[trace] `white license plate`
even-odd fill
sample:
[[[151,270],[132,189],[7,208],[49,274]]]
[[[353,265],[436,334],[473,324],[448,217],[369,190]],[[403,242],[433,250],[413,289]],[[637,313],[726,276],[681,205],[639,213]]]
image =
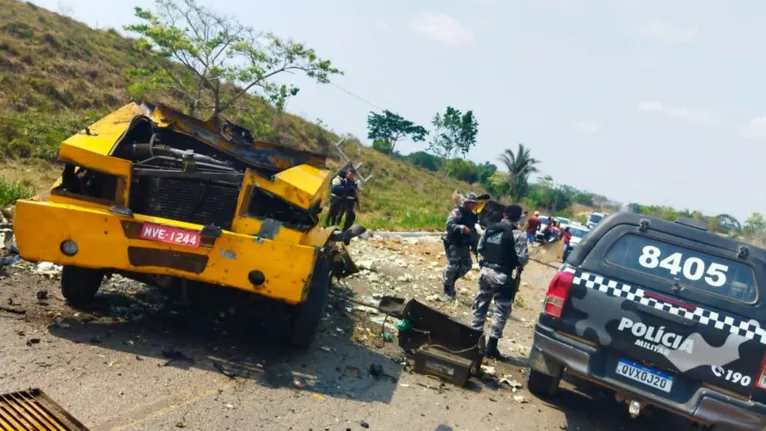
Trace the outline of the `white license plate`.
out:
[[[623,376],[646,385],[660,390],[669,393],[671,390],[673,382],[673,377],[669,375],[649,368],[637,363],[623,359],[618,362],[616,373]]]

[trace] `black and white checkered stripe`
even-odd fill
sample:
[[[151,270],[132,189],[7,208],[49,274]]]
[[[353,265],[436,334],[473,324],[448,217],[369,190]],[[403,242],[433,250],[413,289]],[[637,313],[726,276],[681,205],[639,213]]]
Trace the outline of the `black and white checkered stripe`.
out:
[[[695,309],[691,311],[684,308],[644,296],[644,289],[606,278],[601,275],[578,271],[568,268],[563,270],[574,274],[574,284],[602,292],[608,295],[625,299],[705,325],[713,326],[717,329],[752,340],[757,338],[762,344],[766,344],[766,330],[762,329],[756,320],[745,321],[740,318],[711,311],[695,305]]]

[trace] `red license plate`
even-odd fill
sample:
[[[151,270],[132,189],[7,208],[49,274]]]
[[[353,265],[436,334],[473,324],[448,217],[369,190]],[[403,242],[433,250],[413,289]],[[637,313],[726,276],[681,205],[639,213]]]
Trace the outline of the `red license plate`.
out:
[[[149,223],[143,223],[140,236],[143,239],[191,247],[200,247],[201,237],[200,233],[194,231]]]

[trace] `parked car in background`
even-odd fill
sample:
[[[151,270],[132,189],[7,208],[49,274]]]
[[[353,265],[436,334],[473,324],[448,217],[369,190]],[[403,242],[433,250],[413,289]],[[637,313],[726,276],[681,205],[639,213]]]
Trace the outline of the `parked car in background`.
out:
[[[571,225],[572,225],[572,221],[570,219],[562,217],[556,217],[556,219],[560,224],[560,226],[562,230]]]
[[[586,223],[587,227],[591,229],[593,228],[600,222],[610,214],[607,213],[594,212],[589,215]]]
[[[550,220],[552,219],[555,221],[556,219],[546,215],[539,215],[538,218],[540,219],[541,223],[540,229],[538,231],[535,236],[535,240],[538,242],[543,242],[544,237],[544,233],[546,230]]]
[[[590,230],[587,226],[577,223],[573,224],[570,224],[569,229],[572,234],[572,238],[571,238],[569,243],[572,248],[576,247]]]

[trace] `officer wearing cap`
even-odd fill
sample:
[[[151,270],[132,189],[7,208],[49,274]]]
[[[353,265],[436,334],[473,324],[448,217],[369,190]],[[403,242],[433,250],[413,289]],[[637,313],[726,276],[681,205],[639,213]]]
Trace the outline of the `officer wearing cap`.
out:
[[[447,260],[447,266],[443,273],[444,294],[452,298],[456,297],[455,286],[456,281],[468,273],[473,266],[471,251],[476,251],[476,238],[475,227],[478,220],[474,210],[478,202],[476,194],[470,192],[463,201],[462,205],[451,211],[446,223],[445,249]]]
[[[490,303],[494,299],[495,306],[485,351],[485,357],[504,360],[497,347],[507,320],[510,316],[512,309],[512,303],[520,282],[520,273],[529,260],[528,249],[524,234],[519,230],[517,224],[523,211],[519,205],[513,204],[504,208],[502,220],[498,223],[488,226],[481,238],[478,245],[478,250],[481,269],[478,282],[479,288],[474,301],[472,327],[477,330],[483,330]],[[516,275],[511,274],[516,270]]]
[[[356,178],[356,172],[352,167],[347,170],[342,170],[334,177],[331,183],[331,199],[329,212],[326,221],[326,226],[334,225],[338,225],[345,214],[345,221],[343,225],[343,231],[347,230],[353,223],[355,219],[355,215],[354,206],[358,199],[358,186]]]

